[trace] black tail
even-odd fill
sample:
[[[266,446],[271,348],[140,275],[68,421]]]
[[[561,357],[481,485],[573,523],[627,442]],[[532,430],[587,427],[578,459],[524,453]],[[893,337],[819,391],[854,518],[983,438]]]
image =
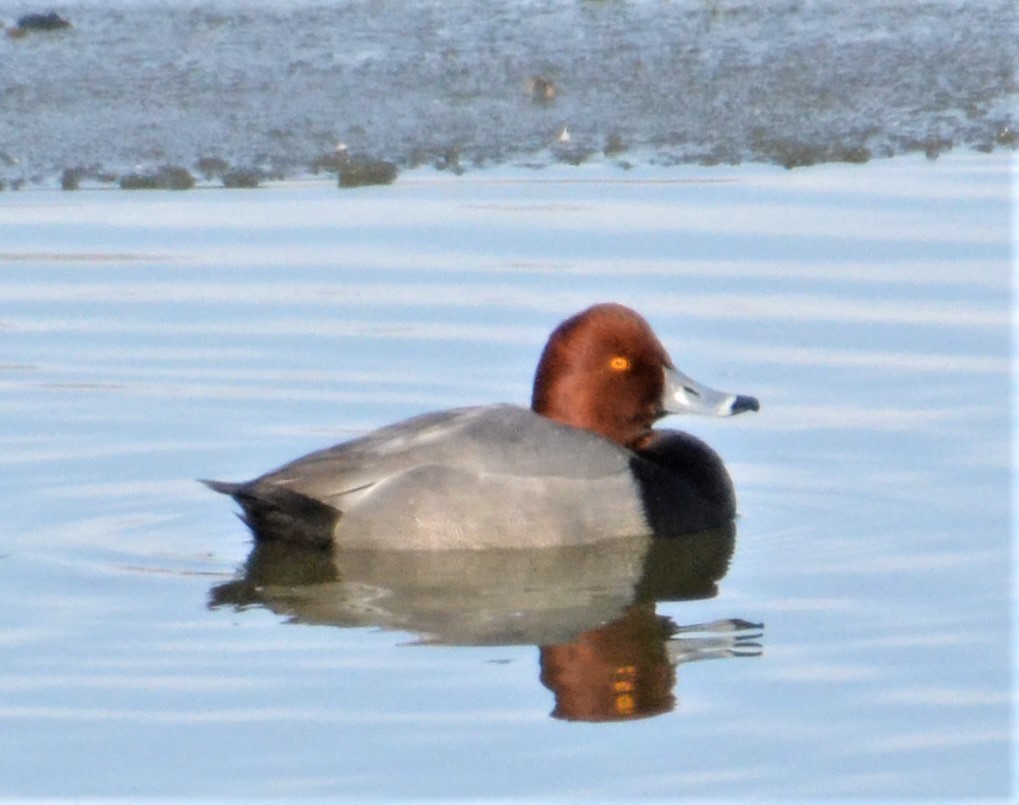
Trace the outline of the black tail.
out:
[[[244,511],[242,519],[251,530],[257,540],[273,540],[325,547],[332,546],[336,526],[341,516],[340,512],[327,504],[297,492],[278,486],[256,482],[234,483],[209,480],[201,480],[204,484],[213,490],[233,497]]]
[[[199,479],[199,481],[214,491],[231,496],[235,496],[239,490],[246,484],[225,482],[205,479]]]

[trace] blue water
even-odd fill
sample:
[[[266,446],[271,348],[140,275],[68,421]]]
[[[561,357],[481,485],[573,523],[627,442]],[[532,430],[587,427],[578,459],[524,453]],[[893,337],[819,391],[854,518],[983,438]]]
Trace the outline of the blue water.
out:
[[[1006,796],[1011,789],[1010,367],[1010,162],[999,154],[808,168],[599,168],[487,171],[456,178],[424,169],[391,186],[341,193],[328,181],[286,183],[258,192],[149,193],[24,191],[0,196],[0,462],[3,466],[0,580],[6,603],[0,616],[0,794],[7,796],[649,797]],[[208,606],[223,586],[243,582],[251,542],[228,501],[194,482],[197,477],[245,478],[309,450],[423,410],[497,400],[526,403],[534,364],[548,330],[566,315],[604,298],[629,304],[646,314],[682,369],[708,383],[760,396],[762,411],[727,421],[671,421],[707,439],[728,462],[739,496],[736,549],[716,596],[652,605],[675,626],[698,626],[667,641],[671,710],[640,720],[588,724],[552,717],[556,695],[542,683],[538,642],[504,639],[496,645],[437,645],[421,599],[363,598],[367,576],[314,585],[258,580],[239,606]],[[601,570],[602,592],[570,616],[605,621],[623,584]],[[515,596],[508,574],[473,591],[494,612]],[[476,603],[459,609],[432,599],[436,613],[464,624],[482,611]],[[581,598],[595,587],[573,572],[561,577]],[[760,630],[719,631],[730,618],[764,625]],[[549,608],[534,591],[516,607]]]

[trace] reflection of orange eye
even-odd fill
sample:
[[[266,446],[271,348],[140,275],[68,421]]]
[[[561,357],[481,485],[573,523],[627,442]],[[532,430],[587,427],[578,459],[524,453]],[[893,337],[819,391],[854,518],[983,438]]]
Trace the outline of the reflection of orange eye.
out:
[[[625,357],[619,356],[613,357],[610,362],[610,367],[616,371],[627,371],[631,366],[630,360]]]

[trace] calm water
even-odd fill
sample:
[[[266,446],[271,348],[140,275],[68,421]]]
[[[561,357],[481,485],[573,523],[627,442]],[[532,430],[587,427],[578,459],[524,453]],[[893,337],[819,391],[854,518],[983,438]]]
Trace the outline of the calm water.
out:
[[[0,533],[0,796],[558,796],[1004,796],[1010,791],[1010,162],[1002,155],[955,156],[932,163],[919,158],[788,172],[769,168],[581,169],[481,172],[456,180],[426,171],[406,175],[393,187],[340,193],[329,183],[291,183],[256,192],[149,193],[28,191],[0,196],[0,429],[4,523]],[[250,557],[250,539],[226,500],[197,485],[195,477],[245,478],[301,453],[425,409],[499,400],[526,403],[537,353],[554,323],[591,302],[612,298],[648,316],[681,368],[707,383],[760,396],[762,411],[724,422],[671,420],[708,439],[728,462],[742,510],[731,567],[712,598],[710,584],[649,594],[628,610],[643,556],[552,557],[528,571],[463,558],[407,569],[360,559],[342,567]],[[663,714],[601,724],[563,719],[569,692],[551,679],[575,644],[619,670],[608,649],[652,632]]]

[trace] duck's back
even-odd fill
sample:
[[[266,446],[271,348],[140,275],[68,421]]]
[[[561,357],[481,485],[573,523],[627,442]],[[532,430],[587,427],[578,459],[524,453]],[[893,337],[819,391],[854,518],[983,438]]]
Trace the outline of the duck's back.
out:
[[[214,484],[214,488],[234,496],[245,510],[247,520],[257,536],[338,545],[353,548],[412,549],[508,547],[578,544],[648,531],[631,465],[633,453],[595,434],[560,424],[518,406],[498,405],[437,412],[405,420],[349,442],[308,455],[243,485]]]

